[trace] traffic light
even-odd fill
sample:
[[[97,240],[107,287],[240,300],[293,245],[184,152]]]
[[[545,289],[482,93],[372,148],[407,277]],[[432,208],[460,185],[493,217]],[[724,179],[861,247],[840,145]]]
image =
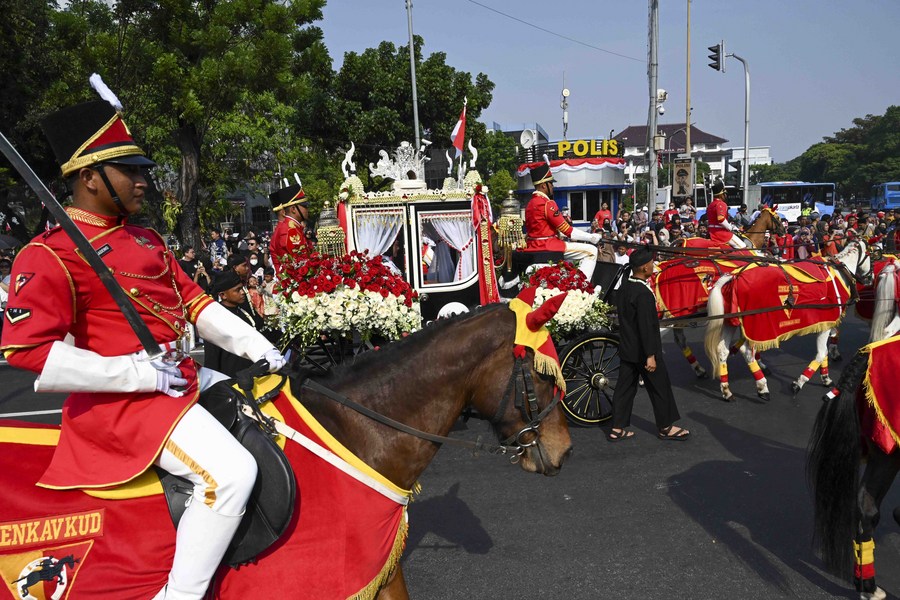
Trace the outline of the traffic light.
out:
[[[724,40],[717,45],[708,47],[710,53],[708,57],[710,60],[709,66],[715,70],[725,73],[725,61]]]

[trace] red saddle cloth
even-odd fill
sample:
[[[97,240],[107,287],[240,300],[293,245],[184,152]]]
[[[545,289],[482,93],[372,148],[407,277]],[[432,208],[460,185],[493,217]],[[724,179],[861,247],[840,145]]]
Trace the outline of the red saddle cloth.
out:
[[[758,351],[776,347],[783,341],[791,337],[830,329],[838,324],[843,314],[843,306],[848,301],[850,293],[840,276],[836,276],[823,264],[810,262],[797,269],[796,264],[752,264],[735,271],[732,280],[722,287],[726,313],[750,313],[731,319],[732,324],[741,327],[744,336]],[[802,308],[803,305],[832,305],[824,308]],[[793,299],[793,307],[786,303]]]
[[[657,307],[660,318],[671,318],[684,317],[705,312],[710,290],[722,275],[732,272],[747,263],[730,260],[718,260],[707,258],[677,258],[659,263],[658,269],[651,281],[657,300]]]
[[[175,532],[156,472],[149,472],[130,483],[110,491],[51,490],[34,485],[49,462],[59,438],[59,427],[0,420],[0,480],[4,489],[0,509],[0,600],[19,600],[28,575],[40,571],[42,562],[59,570],[63,576],[36,582],[27,591],[37,600],[71,600],[109,598],[120,600],[148,600],[165,585],[174,554]],[[371,598],[397,565],[406,541],[406,506],[378,492],[293,441],[279,438],[297,476],[298,498],[293,519],[285,535],[254,563],[233,570],[223,566],[216,581],[215,598],[240,600],[265,597],[316,600]],[[333,439],[289,392],[283,392],[262,410],[296,429],[398,495],[410,495],[381,477]],[[277,375],[256,380],[259,395],[272,387],[278,379]]]
[[[862,393],[858,399],[860,410],[862,432],[864,436],[872,440],[885,454],[891,453],[900,442],[900,394],[897,390],[896,375],[900,370],[900,337],[896,336],[865,346],[864,351],[869,353],[867,372],[861,389]]]

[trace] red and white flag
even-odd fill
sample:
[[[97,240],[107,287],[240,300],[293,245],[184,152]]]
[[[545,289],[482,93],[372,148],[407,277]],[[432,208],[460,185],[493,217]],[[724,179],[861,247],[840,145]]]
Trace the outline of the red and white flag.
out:
[[[451,134],[450,138],[453,146],[456,150],[454,158],[457,158],[463,154],[464,146],[464,141],[466,118],[466,103],[465,101],[460,117]]]

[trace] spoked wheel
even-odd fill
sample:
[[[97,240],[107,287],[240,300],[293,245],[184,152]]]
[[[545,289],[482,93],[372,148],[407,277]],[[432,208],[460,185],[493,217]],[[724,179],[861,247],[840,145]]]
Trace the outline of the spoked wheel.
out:
[[[584,335],[570,344],[564,351],[561,364],[563,376],[566,382],[566,393],[562,403],[567,417],[573,423],[585,426],[596,425],[610,419],[612,415],[612,399],[618,376],[620,362],[618,349],[619,341],[615,334],[597,331]]]

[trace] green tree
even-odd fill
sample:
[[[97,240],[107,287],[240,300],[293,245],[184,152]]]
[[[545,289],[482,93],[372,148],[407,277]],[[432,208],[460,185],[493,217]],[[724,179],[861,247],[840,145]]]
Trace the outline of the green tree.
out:
[[[483,176],[489,177],[500,172],[506,172],[514,180],[514,174],[517,168],[516,145],[514,139],[498,131],[488,130],[478,143],[473,142],[478,152],[478,159],[476,167]]]
[[[333,78],[335,131],[345,140],[353,140],[359,150],[359,162],[364,164],[375,160],[379,149],[391,150],[402,141],[414,141],[410,64],[408,47],[386,41],[361,53],[347,52],[340,70]],[[467,98],[467,139],[471,138],[476,147],[481,148],[485,137],[485,126],[476,120],[491,101],[494,85],[483,72],[475,76],[447,65],[445,52],[436,52],[422,60],[423,39],[417,35],[414,39],[419,121],[422,128],[428,132],[427,138],[438,146],[449,145],[449,137]]]
[[[303,106],[318,78],[330,76],[331,64],[321,40],[321,29],[310,25],[321,17],[325,0],[164,0],[120,0],[111,6],[100,0],[75,0],[53,14],[48,43],[55,49],[48,57],[49,84],[39,104],[44,112],[95,96],[85,83],[90,72],[98,72],[124,103],[127,123],[160,166],[155,175],[159,186],[174,193],[180,206],[177,222],[180,239],[198,245],[201,219],[213,221],[225,206],[224,191],[271,177],[271,138],[298,120],[296,106]],[[303,140],[294,135],[292,146],[303,147]],[[306,110],[302,114],[309,118],[317,113]],[[319,93],[312,104],[322,101]]]

